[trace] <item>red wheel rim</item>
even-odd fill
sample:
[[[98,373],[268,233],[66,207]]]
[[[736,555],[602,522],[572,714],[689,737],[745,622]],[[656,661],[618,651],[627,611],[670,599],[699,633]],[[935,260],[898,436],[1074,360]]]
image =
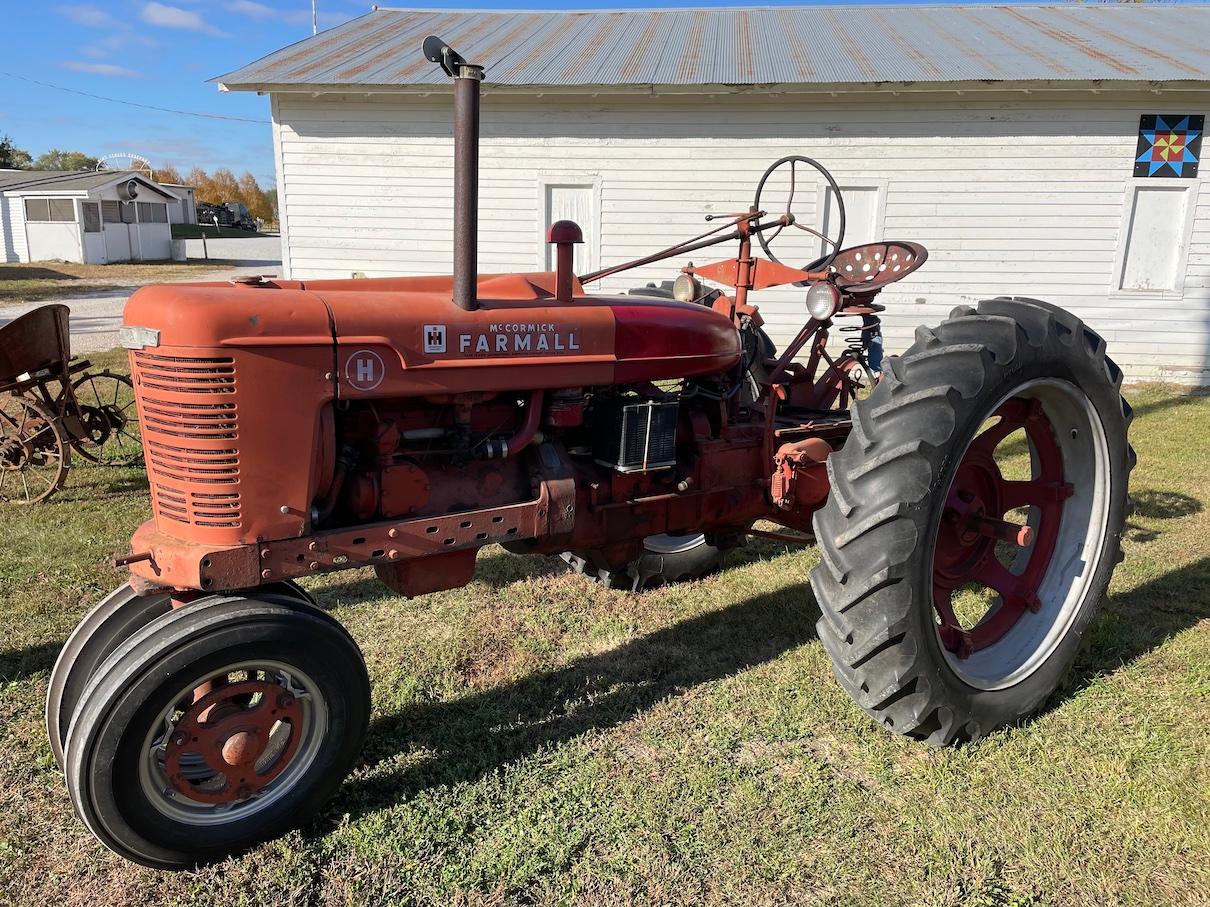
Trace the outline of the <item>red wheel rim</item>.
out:
[[[250,680],[233,683],[219,682],[197,697],[177,722],[164,747],[164,770],[171,787],[187,799],[206,804],[236,803],[259,794],[287,768],[296,753],[302,736],[304,716],[302,704],[292,693],[271,680]],[[199,760],[208,771],[202,784],[197,782]]]
[[[1074,492],[1064,475],[1063,458],[1052,423],[1038,399],[1011,398],[992,414],[996,420],[976,436],[962,456],[948,492],[936,539],[933,564],[933,603],[938,622],[938,634],[944,647],[962,661],[1000,641],[1027,614],[1039,611],[1038,591],[1053,559],[1066,501]],[[1005,480],[994,455],[997,445],[1020,429],[1028,440],[1034,472],[1030,480]],[[953,593],[972,583],[993,591],[998,599],[975,625],[964,629],[954,610]],[[1016,558],[1012,570],[997,557],[997,543],[1007,543],[1024,552],[1025,558]],[[1031,508],[1028,523],[1024,526],[1005,519],[1006,514],[1023,507]]]

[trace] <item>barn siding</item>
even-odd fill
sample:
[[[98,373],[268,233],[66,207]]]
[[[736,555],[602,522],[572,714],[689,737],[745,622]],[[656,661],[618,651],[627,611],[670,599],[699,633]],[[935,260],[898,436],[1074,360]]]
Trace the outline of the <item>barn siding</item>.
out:
[[[1113,292],[1140,113],[1204,113],[1203,96],[1046,92],[1030,95],[875,95],[827,103],[802,96],[600,98],[486,96],[483,111],[480,265],[482,272],[535,268],[541,262],[542,181],[578,180],[598,186],[598,259],[603,265],[631,258],[704,230],[703,214],[745,209],[764,166],[783,154],[800,153],[821,159],[845,187],[886,183],[885,236],[922,242],[932,255],[924,269],[883,295],[888,350],[902,350],[916,324],[941,321],[953,306],[1004,293],[1042,297],[1075,311],[1102,333],[1129,377],[1210,382],[1210,191],[1198,180],[1183,294],[1148,295]],[[448,98],[300,96],[282,94],[273,99],[286,263],[294,278],[449,272],[452,166]],[[785,343],[803,320],[800,290],[764,292],[757,297],[775,339]],[[609,293],[674,275],[679,261],[607,279],[597,289]],[[728,254],[721,250],[693,255],[699,263]]]

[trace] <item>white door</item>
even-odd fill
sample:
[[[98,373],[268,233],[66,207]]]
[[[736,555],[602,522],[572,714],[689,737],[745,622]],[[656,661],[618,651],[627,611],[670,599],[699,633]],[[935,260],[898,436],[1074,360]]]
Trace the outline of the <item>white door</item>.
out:
[[[845,231],[842,245],[846,248],[883,240],[882,231],[884,189],[880,186],[841,186],[845,210]],[[823,232],[834,239],[839,225],[839,210],[833,190],[829,187],[824,187],[824,198]]]
[[[131,257],[130,235],[127,224],[122,223],[106,223],[104,227],[105,249],[105,255],[107,262],[114,262],[129,261]]]
[[[585,242],[575,247],[574,266],[575,273],[583,274],[592,270],[593,250],[595,246],[595,220],[594,201],[595,191],[593,185],[547,184],[545,188],[545,222],[542,232],[542,240],[544,244],[548,227],[559,220],[572,220],[580,226]],[[555,246],[546,243],[544,258],[546,271],[555,270]]]

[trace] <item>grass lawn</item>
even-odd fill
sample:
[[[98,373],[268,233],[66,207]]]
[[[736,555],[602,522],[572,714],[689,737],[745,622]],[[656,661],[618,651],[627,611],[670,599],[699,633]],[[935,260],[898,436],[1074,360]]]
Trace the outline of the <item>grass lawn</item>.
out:
[[[0,306],[46,301],[78,295],[107,287],[127,287],[159,282],[190,279],[219,270],[235,263],[214,259],[206,261],[117,263],[105,265],[58,262],[42,262],[16,264],[0,263]]]
[[[33,510],[0,510],[0,874],[0,904],[159,904],[653,904],[1203,905],[1210,903],[1210,495],[1210,398],[1136,390],[1133,440],[1139,454],[1125,554],[1089,649],[1066,687],[1035,720],[960,749],[937,751],[885,733],[854,706],[837,684],[812,628],[818,613],[806,579],[817,554],[762,542],[737,553],[727,571],[703,581],[636,595],[593,588],[551,560],[484,551],[472,586],[405,602],[362,570],[305,582],[359,640],[375,683],[373,721],[363,760],[319,821],[242,857],[193,873],[162,874],[123,863],[96,844],[74,817],[42,729],[43,696],[57,649],[81,614],[124,577],[106,564],[149,510],[140,473],[78,466],[56,500]]]

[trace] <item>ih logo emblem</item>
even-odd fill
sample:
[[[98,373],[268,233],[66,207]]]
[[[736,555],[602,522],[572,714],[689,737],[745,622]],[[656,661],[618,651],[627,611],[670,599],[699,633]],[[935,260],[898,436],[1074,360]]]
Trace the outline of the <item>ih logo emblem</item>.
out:
[[[386,370],[382,358],[376,353],[370,350],[361,349],[351,354],[346,361],[344,372],[344,376],[348,384],[357,390],[370,391],[378,387],[384,379]]]
[[[447,335],[446,325],[428,324],[423,326],[424,348],[424,353],[445,353],[447,349],[446,339]]]

